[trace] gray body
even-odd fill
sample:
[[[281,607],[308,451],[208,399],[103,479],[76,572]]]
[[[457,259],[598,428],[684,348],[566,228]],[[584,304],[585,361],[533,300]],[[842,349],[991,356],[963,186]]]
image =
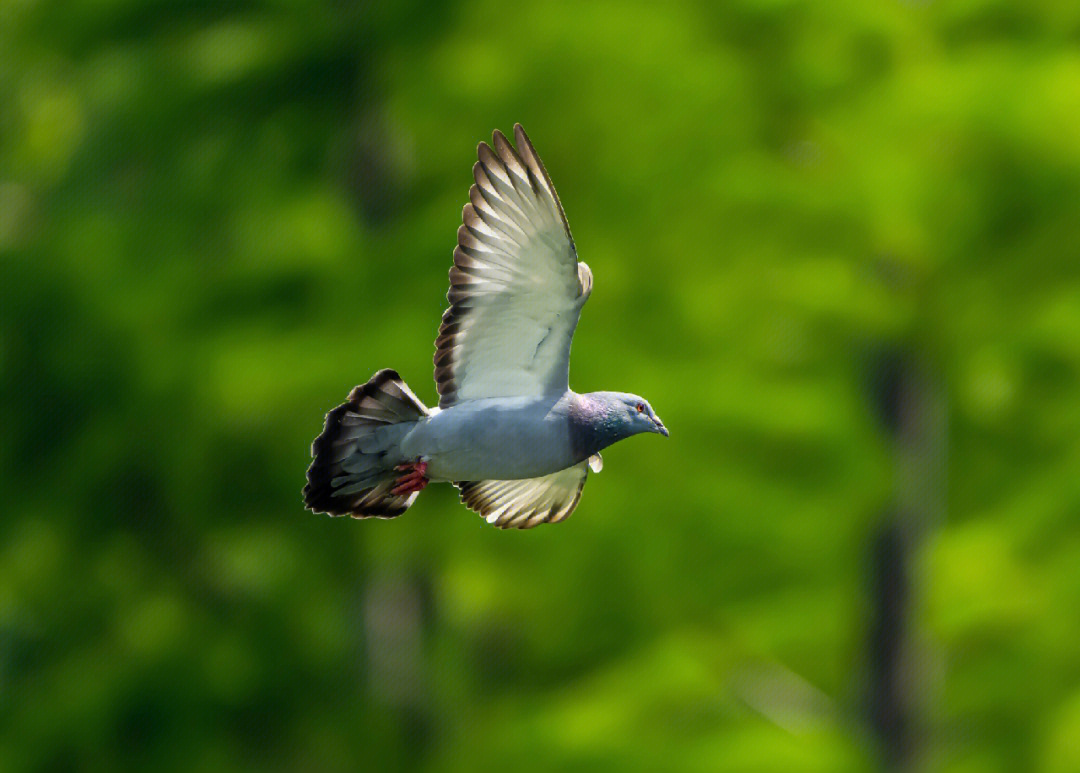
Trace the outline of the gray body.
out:
[[[492,398],[460,402],[417,421],[401,441],[400,450],[405,459],[427,461],[427,477],[433,481],[457,481],[534,478],[562,470],[587,458],[579,429],[573,418],[579,397],[570,390],[559,397]]]

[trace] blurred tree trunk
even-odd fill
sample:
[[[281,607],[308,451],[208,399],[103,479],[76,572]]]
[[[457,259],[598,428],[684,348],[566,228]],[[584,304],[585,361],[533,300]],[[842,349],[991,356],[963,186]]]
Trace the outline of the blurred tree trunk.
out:
[[[877,529],[870,539],[870,624],[868,644],[867,724],[876,738],[886,770],[915,770],[924,756],[932,728],[927,719],[935,691],[932,650],[915,624],[914,610],[921,596],[912,564],[930,529],[941,520],[944,505],[945,415],[941,391],[928,366],[909,351],[890,346],[877,355],[871,365],[870,393],[877,413],[894,446],[894,487],[891,504],[884,509]]]

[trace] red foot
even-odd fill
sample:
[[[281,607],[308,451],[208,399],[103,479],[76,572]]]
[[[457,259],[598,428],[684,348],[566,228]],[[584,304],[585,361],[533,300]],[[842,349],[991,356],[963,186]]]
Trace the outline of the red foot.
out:
[[[390,491],[394,495],[406,495],[423,490],[429,481],[425,476],[427,467],[427,463],[419,459],[417,462],[398,465],[395,469],[401,471],[409,471],[395,480],[395,487]]]

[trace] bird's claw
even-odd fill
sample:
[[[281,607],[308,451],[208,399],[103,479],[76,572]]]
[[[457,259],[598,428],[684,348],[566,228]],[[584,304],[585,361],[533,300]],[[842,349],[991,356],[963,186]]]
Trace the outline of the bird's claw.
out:
[[[423,490],[429,481],[426,475],[427,463],[421,460],[411,463],[406,463],[396,466],[395,470],[408,472],[404,475],[400,476],[395,480],[395,484],[390,493],[396,496],[406,495]]]

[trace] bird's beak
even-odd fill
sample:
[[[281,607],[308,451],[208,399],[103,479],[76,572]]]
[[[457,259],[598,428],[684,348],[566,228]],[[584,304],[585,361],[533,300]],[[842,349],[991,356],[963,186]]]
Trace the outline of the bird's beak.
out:
[[[655,427],[655,431],[660,434],[666,437],[670,436],[669,435],[669,431],[658,417],[654,417],[653,420]]]

